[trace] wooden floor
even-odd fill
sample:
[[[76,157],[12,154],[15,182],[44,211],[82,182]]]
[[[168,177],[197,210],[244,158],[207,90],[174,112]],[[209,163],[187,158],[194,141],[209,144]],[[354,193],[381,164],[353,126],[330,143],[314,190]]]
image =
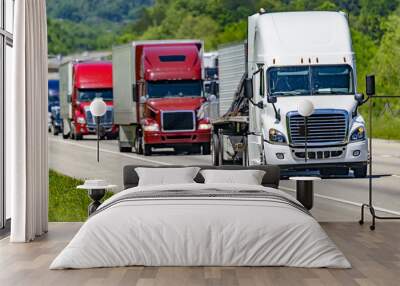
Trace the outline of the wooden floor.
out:
[[[80,270],[48,270],[48,266],[54,258],[58,254],[80,227],[81,223],[51,223],[49,233],[41,239],[29,244],[9,244],[8,238],[0,241],[0,286],[35,285],[69,286],[82,285],[165,285],[169,286],[190,285],[225,285],[229,286],[240,285],[258,286],[265,285],[380,285],[388,286],[393,285],[400,285],[400,224],[395,222],[379,222],[375,232],[371,232],[367,225],[361,226],[355,223],[322,223],[323,227],[354,266],[349,270],[325,269],[310,269],[278,267],[134,267]]]

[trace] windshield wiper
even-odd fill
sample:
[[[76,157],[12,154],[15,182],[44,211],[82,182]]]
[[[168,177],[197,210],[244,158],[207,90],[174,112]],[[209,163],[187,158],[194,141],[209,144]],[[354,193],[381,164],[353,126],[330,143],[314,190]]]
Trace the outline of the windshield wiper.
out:
[[[329,90],[325,91],[314,91],[313,94],[330,94],[335,95],[342,94],[346,94],[346,92],[342,92],[336,91]]]
[[[299,95],[303,94],[302,92],[298,91],[276,91],[278,92],[274,92],[273,91],[272,96],[281,95]]]

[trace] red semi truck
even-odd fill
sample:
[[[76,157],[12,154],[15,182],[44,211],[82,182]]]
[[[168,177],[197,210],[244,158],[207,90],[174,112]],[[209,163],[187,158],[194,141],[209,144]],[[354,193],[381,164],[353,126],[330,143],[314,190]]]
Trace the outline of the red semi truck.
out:
[[[96,122],[89,109],[92,100],[97,97],[101,97],[107,105],[107,109],[106,113],[100,120],[100,127],[101,137],[107,137],[107,139],[116,139],[118,135],[118,126],[113,123],[113,101],[112,78],[112,63],[109,61],[72,61],[64,63],[60,67],[60,108],[63,125],[63,137],[78,140],[82,139],[84,135],[96,134]]]
[[[133,42],[129,44],[113,48],[113,85],[115,100],[115,122],[120,125],[119,134],[119,148],[121,152],[130,152],[134,148],[137,153],[151,156],[153,148],[172,147],[176,150],[185,150],[195,153],[210,154],[211,125],[209,119],[204,116],[203,105],[206,100],[203,95],[203,66],[202,62],[203,48],[203,42],[196,40],[173,40],[171,41],[151,41]]]

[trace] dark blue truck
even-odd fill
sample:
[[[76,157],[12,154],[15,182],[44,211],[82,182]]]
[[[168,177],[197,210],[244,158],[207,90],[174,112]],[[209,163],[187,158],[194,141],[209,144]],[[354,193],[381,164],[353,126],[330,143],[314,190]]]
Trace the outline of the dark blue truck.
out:
[[[48,126],[49,132],[53,132],[53,135],[57,135],[62,132],[62,121],[60,115],[60,111],[59,88],[59,80],[55,80],[53,79],[48,81]]]

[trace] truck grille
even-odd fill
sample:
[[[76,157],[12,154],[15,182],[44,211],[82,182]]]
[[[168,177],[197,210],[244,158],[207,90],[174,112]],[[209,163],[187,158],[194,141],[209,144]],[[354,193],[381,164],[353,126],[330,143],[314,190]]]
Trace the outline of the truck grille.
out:
[[[100,117],[100,125],[105,126],[111,126],[113,123],[113,108],[108,106],[106,112],[104,116]],[[86,112],[86,120],[88,127],[91,127],[96,125],[96,123],[95,119],[92,115],[89,109],[87,109]]]
[[[307,143],[309,146],[332,145],[341,144],[346,141],[348,121],[348,115],[346,111],[340,110],[316,110],[315,113],[308,117],[307,124],[308,135],[307,138]],[[296,112],[290,112],[288,115],[288,123],[290,139],[290,144],[298,146],[304,146],[305,142],[305,122],[303,117]]]
[[[194,131],[195,129],[195,116],[194,111],[164,111],[162,114],[162,130],[165,131],[169,132],[178,131]]]

